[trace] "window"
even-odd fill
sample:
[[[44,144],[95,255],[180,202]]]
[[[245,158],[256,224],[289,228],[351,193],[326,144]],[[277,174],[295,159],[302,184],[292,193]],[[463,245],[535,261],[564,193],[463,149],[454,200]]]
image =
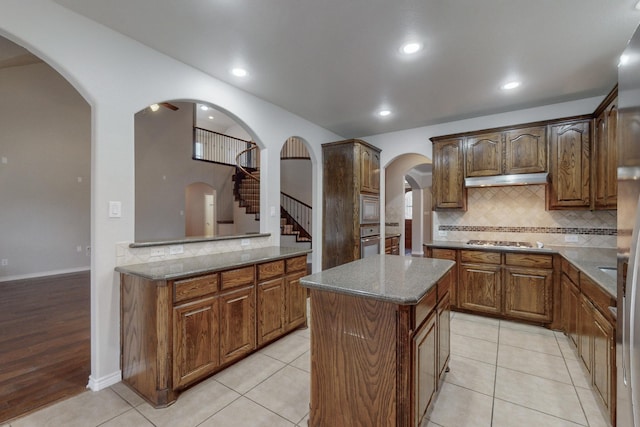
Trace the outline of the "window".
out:
[[[413,195],[411,190],[410,190],[405,193],[405,219],[412,219],[412,207],[413,203],[412,196]]]

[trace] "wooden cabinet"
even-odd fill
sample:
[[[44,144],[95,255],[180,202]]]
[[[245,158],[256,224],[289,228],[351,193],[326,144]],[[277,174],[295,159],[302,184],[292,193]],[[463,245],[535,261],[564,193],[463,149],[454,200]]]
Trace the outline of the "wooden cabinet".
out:
[[[563,264],[563,272],[561,278],[562,319],[562,326],[565,332],[577,348],[578,342],[578,309],[580,298],[580,291],[577,284],[572,281],[568,274],[565,273],[566,269]]]
[[[544,323],[550,323],[553,319],[553,259],[552,255],[505,253],[504,283],[505,287],[505,303],[504,312],[507,317]]]
[[[445,248],[435,248],[429,247],[425,253],[425,256],[431,258],[451,260],[458,264],[457,250]],[[451,282],[450,291],[450,308],[458,308],[458,267],[457,265],[450,271]]]
[[[461,250],[460,261],[459,293],[458,297],[459,307],[481,313],[498,314],[502,312],[502,295],[503,293],[501,271],[501,254],[498,252],[492,252]]]
[[[306,255],[197,275],[178,280],[152,280],[133,274],[121,273],[121,360],[123,381],[135,390],[155,407],[164,407],[174,402],[180,391],[218,371],[254,351],[261,345],[280,337],[292,329],[306,324],[306,293],[297,282],[306,273]],[[260,282],[256,285],[256,276]]]
[[[579,299],[578,312],[578,353],[585,366],[590,373],[592,370],[592,361],[593,347],[592,332],[594,320],[593,316],[594,308],[590,301],[582,294]]]
[[[617,85],[596,111],[594,122],[592,186],[594,209],[617,209],[617,203],[617,89]]]
[[[612,418],[614,418],[615,410],[615,405],[614,392],[616,378],[615,351],[615,334],[613,325],[596,309],[593,314],[593,368],[592,372],[593,382],[593,387],[599,395],[606,408],[609,409]]]
[[[470,136],[466,138],[465,145],[465,156],[466,164],[465,177],[472,177],[498,175],[502,174],[503,166],[502,156],[503,154],[503,134],[498,132]]]
[[[352,139],[322,144],[323,162],[323,228],[322,239],[323,243],[322,264],[323,270],[359,259],[360,255],[360,194],[379,194],[380,183],[379,172],[380,153],[379,149],[361,140]]]
[[[312,288],[310,300],[314,326],[314,338],[311,343],[312,368],[309,426],[420,426],[440,387],[439,376],[446,371],[449,358],[449,321],[448,290],[451,282],[449,270],[425,295],[416,305],[397,304],[389,301],[331,292]]]
[[[432,186],[434,201],[433,205],[435,210],[445,210],[449,209],[462,210],[466,210],[467,202],[466,188],[464,186],[464,164],[463,137],[443,140],[433,141],[433,181]]]
[[[505,165],[504,174],[538,173],[547,171],[547,147],[546,126],[533,126],[505,131]]]
[[[550,126],[550,184],[547,189],[547,209],[572,209],[589,208],[591,200],[590,195],[590,159],[591,119],[578,120],[558,123]]]
[[[173,337],[173,383],[175,387],[181,387],[206,376],[214,371],[220,365],[219,350],[219,335],[218,331],[219,319],[218,297],[209,297],[197,301],[173,307],[174,316]]]
[[[363,192],[378,194],[380,190],[380,179],[379,175],[380,167],[380,154],[379,150],[365,145],[360,145],[360,191]]]
[[[399,236],[393,236],[389,237],[385,237],[385,254],[395,255],[399,255],[400,253],[399,242]]]

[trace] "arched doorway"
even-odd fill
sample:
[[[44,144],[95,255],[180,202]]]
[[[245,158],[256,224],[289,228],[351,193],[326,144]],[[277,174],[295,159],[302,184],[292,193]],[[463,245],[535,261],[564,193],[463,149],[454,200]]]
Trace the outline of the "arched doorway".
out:
[[[0,198],[3,202],[3,217],[0,223],[0,285],[2,292],[0,299],[0,339],[2,343],[0,397],[0,424],[9,419],[56,401],[84,391],[90,374],[91,349],[90,343],[91,183],[91,107],[72,85],[54,69],[21,47],[0,36],[0,126]]]

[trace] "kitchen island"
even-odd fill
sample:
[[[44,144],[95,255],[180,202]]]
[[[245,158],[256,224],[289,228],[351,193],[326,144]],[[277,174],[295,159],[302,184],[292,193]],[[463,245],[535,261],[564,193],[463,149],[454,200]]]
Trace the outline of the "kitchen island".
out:
[[[335,425],[418,426],[424,418],[438,390],[449,361],[449,291],[451,284],[451,270],[455,263],[445,260],[387,255],[375,255],[301,278],[301,285],[310,289],[312,333],[311,338],[311,394],[309,426]]]

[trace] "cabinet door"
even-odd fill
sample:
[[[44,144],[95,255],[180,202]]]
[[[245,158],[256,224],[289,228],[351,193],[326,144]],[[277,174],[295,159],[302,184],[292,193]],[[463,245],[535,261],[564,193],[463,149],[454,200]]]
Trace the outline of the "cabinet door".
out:
[[[285,283],[284,278],[281,278],[258,284],[257,291],[258,320],[257,324],[258,330],[258,345],[262,344],[278,337],[284,332],[285,323],[284,312],[285,290]]]
[[[364,192],[379,193],[380,185],[379,171],[380,165],[380,157],[377,151],[365,146],[361,145],[360,148],[360,190]]]
[[[505,267],[505,314],[510,317],[546,323],[552,320],[553,307],[552,307],[553,277],[553,271],[551,270],[514,267]]]
[[[488,134],[475,135],[467,138],[465,144],[466,151],[465,152],[466,165],[465,176],[467,177],[490,176],[502,174],[502,156],[503,146],[501,133],[486,133]]]
[[[177,388],[205,377],[219,365],[219,333],[218,328],[219,316],[218,300],[215,296],[201,300],[174,307],[173,312],[173,387]]]
[[[450,293],[446,293],[441,299],[437,306],[438,322],[437,326],[438,336],[438,379],[440,380],[445,372],[449,362],[450,352]]]
[[[535,173],[547,171],[547,150],[546,127],[542,126],[521,129],[517,129],[505,132],[505,174]]]
[[[453,309],[458,306],[458,269],[456,264],[450,272],[451,276],[450,299],[450,305]],[[433,248],[431,251],[431,258],[450,260],[456,262],[457,262],[457,251],[453,249]]]
[[[482,312],[499,314],[502,310],[502,286],[500,274],[501,269],[500,265],[478,264],[461,264],[459,282],[459,303],[461,308]]]
[[[548,209],[577,208],[589,208],[590,201],[590,120],[567,123],[550,126],[550,178],[551,182],[548,188]]]
[[[594,311],[593,338],[593,370],[592,375],[594,388],[602,399],[606,407],[610,410],[612,409],[612,387],[613,377],[612,372],[615,373],[615,366],[613,366],[615,358],[615,339],[613,327],[598,311]]]
[[[456,138],[456,139],[433,142],[433,154],[434,158],[433,167],[433,182],[432,186],[434,198],[434,207],[436,210],[443,209],[453,209],[466,210],[467,199],[464,184],[464,171],[463,138]]]
[[[307,298],[306,289],[300,285],[300,279],[307,274],[304,272],[287,275],[285,279],[286,285],[285,284],[286,302],[285,311],[286,317],[285,330],[288,331],[300,326],[306,323],[306,316]]]
[[[221,365],[240,357],[255,349],[256,345],[255,314],[255,294],[254,287],[248,287],[220,295],[220,351]]]
[[[420,426],[437,389],[437,341],[436,314],[432,313],[417,331],[413,339],[414,366],[413,379],[414,399],[415,405],[414,426]]]
[[[578,343],[578,316],[579,294],[579,290],[571,281],[567,275],[563,273],[561,279],[562,318],[563,328],[568,336],[577,348]]]
[[[596,118],[594,129],[595,134],[594,139],[594,150],[593,154],[594,160],[594,173],[593,186],[595,209],[615,209],[617,206],[617,140],[616,136],[617,128],[617,98]]]
[[[594,314],[595,309],[589,300],[583,295],[581,295],[578,310],[578,353],[588,371],[592,373],[593,345],[593,336]]]

